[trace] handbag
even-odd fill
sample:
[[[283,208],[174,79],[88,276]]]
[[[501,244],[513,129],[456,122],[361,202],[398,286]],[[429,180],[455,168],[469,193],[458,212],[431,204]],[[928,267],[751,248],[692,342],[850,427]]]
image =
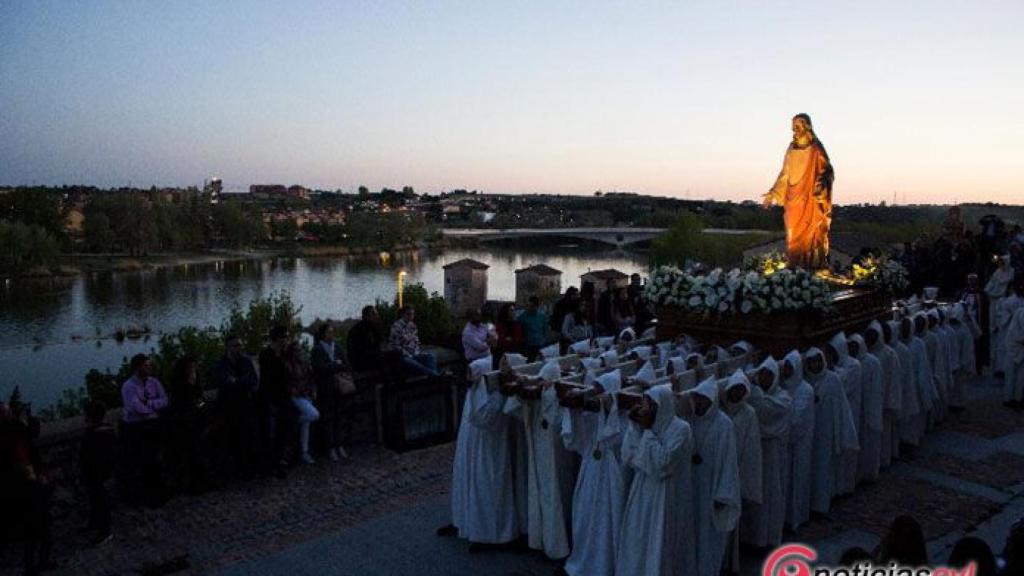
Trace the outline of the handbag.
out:
[[[357,393],[357,389],[353,379],[349,374],[341,373],[337,373],[334,377],[334,384],[337,390],[343,395],[349,395]]]

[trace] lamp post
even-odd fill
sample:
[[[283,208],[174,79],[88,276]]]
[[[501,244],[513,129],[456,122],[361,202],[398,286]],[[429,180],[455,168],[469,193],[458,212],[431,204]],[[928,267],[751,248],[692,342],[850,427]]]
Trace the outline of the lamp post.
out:
[[[397,279],[397,288],[398,306],[400,310],[403,306],[403,299],[404,283],[404,279],[408,272],[402,270],[398,272]]]

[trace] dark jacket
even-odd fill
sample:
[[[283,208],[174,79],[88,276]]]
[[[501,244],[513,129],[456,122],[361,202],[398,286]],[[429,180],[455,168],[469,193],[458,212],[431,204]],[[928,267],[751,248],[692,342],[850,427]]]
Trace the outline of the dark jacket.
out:
[[[248,398],[256,391],[258,384],[258,377],[252,361],[247,357],[241,356],[237,362],[231,362],[228,356],[223,356],[214,367],[214,374],[218,391],[218,400],[223,402],[237,398]]]
[[[332,387],[335,374],[349,371],[345,355],[340,345],[336,344],[334,348],[334,358],[330,358],[327,352],[320,342],[316,342],[313,346],[310,357],[313,380],[318,390]]]
[[[365,320],[359,320],[348,332],[346,345],[348,358],[351,362],[352,369],[360,371],[381,369],[382,352],[384,337],[376,325]]]
[[[260,380],[258,390],[258,398],[263,405],[286,405],[290,402],[291,396],[289,385],[289,376],[288,369],[283,357],[276,355],[271,348],[264,348],[259,355],[260,373]]]
[[[83,485],[98,485],[106,481],[112,474],[114,463],[115,435],[114,429],[108,425],[104,424],[97,426],[90,426],[86,432],[81,444],[80,457],[80,480]]]

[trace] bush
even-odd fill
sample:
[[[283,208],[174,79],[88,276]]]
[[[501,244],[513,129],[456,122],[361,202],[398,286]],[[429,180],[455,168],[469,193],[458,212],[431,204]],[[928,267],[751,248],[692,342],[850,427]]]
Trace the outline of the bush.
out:
[[[425,344],[438,345],[445,345],[449,343],[454,333],[454,327],[445,299],[435,292],[428,295],[426,289],[419,283],[406,286],[403,293],[403,304],[410,306],[415,310],[415,319],[421,342]],[[376,305],[383,324],[388,327],[397,319],[398,313],[397,293],[393,302],[389,303],[378,300]]]
[[[298,318],[301,308],[295,305],[287,292],[273,293],[267,298],[252,300],[246,309],[236,304],[232,309],[226,322],[222,324],[220,331],[221,335],[233,334],[241,338],[246,354],[256,355],[264,344],[270,329],[275,325],[285,325],[296,334],[302,329]]]

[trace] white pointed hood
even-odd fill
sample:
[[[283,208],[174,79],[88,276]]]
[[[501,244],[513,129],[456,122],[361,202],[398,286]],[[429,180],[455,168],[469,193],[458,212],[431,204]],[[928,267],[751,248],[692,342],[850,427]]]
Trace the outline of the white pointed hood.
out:
[[[599,356],[599,358],[605,367],[610,366],[620,363],[619,362],[618,352],[614,348],[606,351]]]
[[[538,374],[539,378],[545,382],[551,383],[561,379],[561,371],[559,363],[556,361],[549,361],[542,367]]]
[[[591,344],[589,340],[581,340],[572,344],[569,348],[572,353],[579,354],[590,354]]]
[[[773,357],[769,355],[765,359],[757,368],[757,374],[763,369],[769,370],[773,374],[772,384],[766,392],[771,393],[780,384],[780,367],[777,361]]]
[[[527,364],[527,359],[524,355],[515,353],[507,353],[502,358],[501,363],[501,367],[514,368]]]
[[[863,337],[859,334],[854,334],[849,337],[849,340],[856,343],[858,348],[856,358],[858,361],[863,360],[868,353],[866,342]]]
[[[845,363],[849,356],[848,352],[847,339],[846,335],[842,332],[839,332],[830,339],[829,344],[837,353],[838,357],[837,366]]]
[[[669,385],[659,385],[648,390],[646,394],[657,406],[657,411],[652,429],[656,434],[663,434],[670,425],[675,417],[676,412],[675,403],[675,397]]]
[[[826,361],[825,356],[821,349],[812,346],[804,355],[804,374],[807,381],[813,384],[822,377],[827,371]],[[822,362],[822,367],[820,371],[816,373],[811,372],[809,368],[809,361],[815,357],[820,357]]]
[[[794,349],[787,354],[783,360],[783,363],[789,362],[793,369],[793,373],[787,378],[783,379],[783,387],[788,391],[792,393],[797,388],[804,377],[803,364],[803,360],[799,351]]]
[[[634,379],[648,384],[652,383],[657,377],[653,364],[647,360],[634,376]]]
[[[618,392],[621,388],[622,379],[620,370],[616,369],[595,378],[594,382],[601,385],[605,392],[611,394]]]
[[[666,366],[666,372],[671,375],[679,374],[686,371],[686,362],[684,358],[678,356],[670,358]]]
[[[691,394],[703,396],[711,401],[713,407],[717,403],[718,395],[718,387],[716,378],[710,377],[703,381],[690,391]]]

